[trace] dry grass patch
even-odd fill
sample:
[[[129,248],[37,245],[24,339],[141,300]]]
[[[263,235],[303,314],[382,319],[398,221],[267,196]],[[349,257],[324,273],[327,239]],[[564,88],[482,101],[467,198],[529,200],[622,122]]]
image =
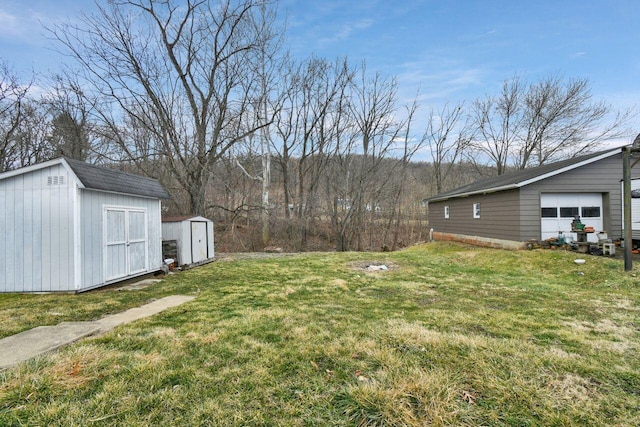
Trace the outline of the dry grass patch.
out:
[[[3,301],[19,319],[27,319],[38,306],[48,315],[77,312],[84,316],[99,316],[127,305],[168,294],[198,294],[197,300],[185,307],[130,324],[0,374],[0,425],[133,425],[326,425],[330,426],[519,425],[639,425],[640,361],[635,355],[640,341],[637,279],[623,272],[621,262],[591,257],[577,276],[572,254],[548,251],[507,252],[449,244],[431,244],[389,254],[321,253],[220,262],[173,275],[158,286],[126,293],[127,300],[113,301],[125,293],[91,294],[88,298],[50,299],[46,296]],[[362,274],[373,258],[376,264],[399,267],[386,274]],[[83,302],[94,311],[83,312]]]

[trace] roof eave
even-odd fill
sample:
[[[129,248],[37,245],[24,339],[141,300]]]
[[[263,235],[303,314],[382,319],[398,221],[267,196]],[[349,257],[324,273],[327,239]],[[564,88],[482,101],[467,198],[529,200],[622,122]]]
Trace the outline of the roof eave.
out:
[[[488,188],[467,192],[459,193],[441,197],[437,196],[428,200],[426,203],[443,201],[452,199],[468,197],[473,195],[494,193],[496,192],[520,188],[531,184],[560,174],[583,166],[612,156],[620,153],[623,147],[618,147],[600,155],[588,159],[535,177],[515,183],[503,186]]]
[[[71,167],[64,158],[57,158],[51,160],[36,164],[20,168],[2,173],[0,173],[0,180],[9,178],[25,174],[47,168],[59,164],[64,166],[70,174],[76,183],[79,188],[86,188],[82,182],[75,173]]]
[[[152,199],[167,200],[171,198],[171,197],[168,193],[162,196],[150,195],[146,195],[134,193],[102,189],[89,187],[84,187],[82,188],[88,191],[94,191],[112,194],[124,195],[129,196]]]
[[[560,174],[586,165],[612,156],[617,154],[621,152],[622,147],[606,152],[602,153],[602,154],[574,164],[543,174],[531,179],[523,181],[517,184],[521,187],[555,176]]]
[[[495,187],[478,190],[441,197],[436,197],[428,199],[427,203],[439,201],[443,201],[452,199],[461,198],[482,194],[486,194],[515,189],[521,187],[517,184],[510,184],[510,185]]]

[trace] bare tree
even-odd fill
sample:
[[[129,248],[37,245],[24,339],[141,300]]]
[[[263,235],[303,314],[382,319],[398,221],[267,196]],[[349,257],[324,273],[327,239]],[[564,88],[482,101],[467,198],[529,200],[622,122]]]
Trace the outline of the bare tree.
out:
[[[541,165],[551,160],[578,156],[594,149],[602,142],[623,136],[625,132],[623,128],[630,116],[631,111],[615,113],[611,118],[612,107],[602,101],[593,101],[587,79],[576,79],[564,81],[556,76],[551,76],[530,85],[524,97],[524,113],[523,122],[525,126],[523,137],[518,149],[515,167],[519,169]]]
[[[257,60],[253,72],[259,79],[259,84],[256,98],[258,103],[255,109],[255,122],[251,128],[260,128],[260,147],[262,174],[259,180],[262,184],[261,201],[261,220],[262,224],[261,237],[262,246],[268,246],[270,239],[270,205],[269,200],[271,180],[271,149],[272,145],[271,130],[271,125],[274,121],[274,117],[281,108],[280,97],[272,92],[281,76],[282,67],[286,62],[286,58],[278,55],[281,47],[283,34],[275,30],[276,13],[274,9],[268,9],[264,2],[260,7],[259,18],[252,21],[254,26],[253,31],[261,36],[263,41],[258,44]]]
[[[291,216],[290,205],[298,221],[300,236],[300,249],[305,249],[309,222],[318,204],[316,198],[329,156],[336,139],[336,123],[340,122],[338,115],[347,111],[344,105],[346,90],[352,77],[352,73],[345,58],[339,59],[334,63],[313,57],[296,66],[290,64],[288,68],[291,72],[283,81],[282,96],[275,126],[278,142],[274,147],[283,178],[284,205],[287,218]]]
[[[389,249],[394,252],[397,249],[399,242],[400,229],[403,217],[403,212],[407,207],[402,205],[402,200],[405,195],[410,164],[413,157],[416,153],[420,151],[427,142],[430,135],[426,133],[420,138],[416,139],[412,134],[412,126],[418,106],[416,100],[410,106],[406,107],[406,120],[403,121],[401,131],[396,138],[396,143],[400,145],[399,149],[401,154],[394,164],[394,168],[389,172],[389,176],[394,176],[391,197],[389,221],[384,233],[385,237],[383,240],[383,249]],[[393,236],[390,247],[385,246],[387,241],[386,236],[389,231],[393,231]],[[446,137],[442,139],[444,144]]]
[[[42,102],[47,110],[51,121],[51,132],[48,141],[54,152],[54,156],[64,156],[84,161],[98,162],[106,155],[101,149],[98,129],[92,118],[97,101],[89,96],[82,88],[80,84],[72,75],[58,75],[53,77],[53,83],[48,93],[43,97]]]
[[[24,111],[24,107],[32,82],[20,82],[18,78],[12,71],[7,63],[3,59],[0,63],[0,172],[12,169],[16,167],[22,166],[20,158],[24,156],[25,147],[19,147],[16,135],[25,118]]]
[[[503,84],[501,93],[495,97],[488,96],[484,99],[475,101],[473,107],[474,125],[478,138],[473,140],[473,148],[489,159],[495,167],[498,175],[504,174],[509,164],[509,158],[522,128],[521,107],[522,85],[520,80],[517,76],[510,80],[506,80]]]
[[[436,194],[440,193],[444,190],[445,182],[451,173],[456,163],[460,160],[472,139],[470,122],[468,120],[463,122],[464,116],[463,104],[459,104],[452,107],[446,104],[438,114],[432,110],[429,116],[424,137],[429,148],[433,167],[433,181],[436,187]]]
[[[556,76],[551,76],[529,84],[517,76],[504,82],[501,93],[497,96],[478,100],[473,104],[474,125],[476,137],[471,144],[480,158],[488,158],[500,176],[509,168],[520,169],[582,154],[591,151],[602,143],[620,137],[626,133],[624,127],[632,115],[631,111],[614,113],[611,106],[601,101],[593,101],[587,79],[566,80]]]
[[[389,180],[388,176],[377,173],[380,165],[393,151],[404,126],[397,121],[397,84],[395,79],[383,77],[377,73],[372,76],[368,75],[363,65],[359,73],[359,77],[350,86],[350,93],[343,97],[339,115],[333,122],[340,127],[335,134],[337,139],[332,155],[331,166],[326,177],[327,211],[331,220],[337,250],[342,251],[353,249],[362,250],[367,227],[379,210],[379,198]]]
[[[109,108],[101,110],[101,116],[108,131],[118,144],[125,156],[149,175],[157,175],[143,160],[148,153],[140,153],[122,123],[122,117],[129,117],[153,136],[153,148],[164,160],[164,165],[175,180],[188,195],[188,205],[182,210],[201,215],[206,214],[206,190],[213,165],[235,144],[269,123],[263,122],[250,127],[248,118],[255,116],[256,101],[253,97],[261,80],[253,78],[252,71],[265,45],[272,42],[259,31],[255,21],[261,19],[260,8],[266,3],[259,0],[206,0],[168,1],[138,0],[122,1],[108,0],[105,5],[98,5],[97,14],[84,17],[81,25],[66,24],[57,26],[52,32],[82,67],[86,79],[93,89],[110,102]]]
[[[48,136],[51,131],[51,125],[46,114],[46,112],[41,103],[30,99],[23,99],[21,103],[20,119],[15,127],[12,131],[8,140],[12,159],[12,167],[15,168],[36,164],[57,157],[52,147],[48,142]]]

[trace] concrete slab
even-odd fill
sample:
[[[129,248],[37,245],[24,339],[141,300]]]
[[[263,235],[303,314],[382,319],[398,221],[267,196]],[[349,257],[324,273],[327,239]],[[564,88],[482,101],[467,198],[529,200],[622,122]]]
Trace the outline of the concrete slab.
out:
[[[96,333],[100,330],[99,326],[93,322],[65,322],[55,326],[41,326],[0,340],[0,369],[4,369],[39,355],[54,351],[63,346],[68,345],[78,340]]]
[[[63,322],[54,326],[41,326],[0,340],[0,369],[4,369],[37,356],[54,351],[88,336],[104,333],[120,325],[144,318],[152,316],[172,307],[178,306],[194,299],[196,297],[175,295],[163,298],[142,306],[130,309],[124,312],[110,315],[96,321],[78,322]]]
[[[169,296],[142,306],[133,308],[123,312],[105,317],[95,322],[103,332],[105,332],[113,328],[122,324],[127,323],[143,318],[151,316],[173,307],[178,306],[186,302],[193,300],[196,297],[190,296],[184,296],[176,295],[174,296]]]
[[[160,279],[145,279],[136,282],[127,284],[120,286],[112,285],[112,289],[119,291],[127,291],[140,290],[156,284],[163,281]]]

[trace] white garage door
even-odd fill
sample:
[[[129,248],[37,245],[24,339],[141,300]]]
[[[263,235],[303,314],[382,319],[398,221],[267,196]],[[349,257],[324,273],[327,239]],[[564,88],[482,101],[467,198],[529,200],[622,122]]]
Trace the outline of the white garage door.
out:
[[[575,241],[577,238],[576,234],[570,232],[571,228],[571,224],[575,216],[579,215],[581,220],[585,225],[594,227],[596,232],[603,231],[602,204],[602,195],[599,193],[543,193],[541,196],[541,238],[544,240],[553,237],[557,237],[561,230],[565,236],[570,236]],[[588,240],[594,242],[598,241],[596,234],[588,234]]]

